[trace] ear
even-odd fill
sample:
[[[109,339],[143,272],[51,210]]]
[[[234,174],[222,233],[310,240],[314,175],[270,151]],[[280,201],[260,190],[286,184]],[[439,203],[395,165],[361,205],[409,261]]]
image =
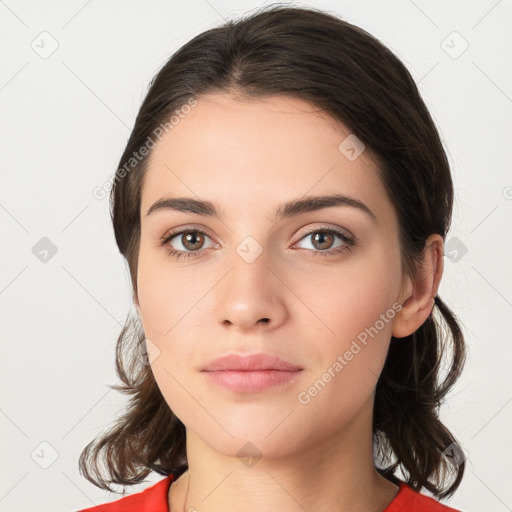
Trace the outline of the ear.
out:
[[[392,334],[395,338],[400,338],[408,336],[416,331],[425,321],[429,316],[433,307],[434,299],[437,294],[443,272],[444,264],[444,260],[443,256],[444,246],[443,238],[438,234],[434,234],[429,236],[426,242],[422,263],[418,269],[417,274],[414,280],[408,279],[408,288],[411,292],[402,304],[402,308],[395,317]]]

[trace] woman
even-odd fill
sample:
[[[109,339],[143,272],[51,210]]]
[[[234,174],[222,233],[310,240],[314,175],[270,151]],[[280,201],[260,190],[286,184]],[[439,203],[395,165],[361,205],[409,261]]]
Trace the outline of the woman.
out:
[[[166,477],[144,491],[89,510],[216,511],[224,510],[349,511],[454,511],[437,500],[451,496],[461,482],[465,466],[461,448],[437,416],[440,404],[462,371],[465,355],[464,338],[454,315],[437,294],[443,271],[443,245],[451,220],[453,189],[448,162],[435,126],[411,76],[399,59],[367,32],[323,11],[301,8],[272,7],[196,36],[173,55],[152,82],[117,170],[111,194],[116,243],[129,264],[138,319],[129,319],[117,342],[117,371],[125,385],[117,388],[132,395],[129,408],[112,429],[86,447],[80,458],[80,470],[100,488],[140,483],[153,470]],[[438,381],[448,344],[453,346],[447,376]],[[394,474],[399,468],[406,476],[403,481]],[[420,494],[423,487],[435,497]]]

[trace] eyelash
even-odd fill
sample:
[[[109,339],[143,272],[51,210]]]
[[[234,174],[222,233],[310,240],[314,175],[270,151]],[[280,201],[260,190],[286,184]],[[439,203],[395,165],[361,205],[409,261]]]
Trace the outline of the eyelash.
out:
[[[312,234],[319,233],[326,233],[335,235],[342,239],[345,244],[333,249],[321,251],[319,250],[304,249],[307,251],[311,252],[313,256],[321,255],[321,256],[325,257],[351,250],[356,245],[355,238],[350,237],[340,230],[329,227],[323,227],[319,228],[315,228],[309,231],[302,236],[299,241]],[[203,230],[196,228],[184,228],[180,230],[167,233],[160,239],[159,246],[167,246],[168,254],[177,258],[178,259],[186,259],[199,257],[201,250],[193,251],[181,251],[173,249],[168,245],[171,240],[177,236],[192,233],[200,233],[209,237],[209,235]]]

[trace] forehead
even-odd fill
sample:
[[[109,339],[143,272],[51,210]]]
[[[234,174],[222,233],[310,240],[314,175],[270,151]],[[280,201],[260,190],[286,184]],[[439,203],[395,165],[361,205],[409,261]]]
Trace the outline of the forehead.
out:
[[[355,151],[363,149],[349,131],[315,106],[301,99],[287,96],[274,96],[263,99],[247,100],[218,94],[199,97],[197,102],[161,140],[153,149],[143,185],[141,210],[144,214],[154,202],[164,196],[192,196],[217,202],[227,214],[247,214],[267,208],[270,212],[277,204],[304,196],[336,193],[353,196],[368,205],[379,216],[391,215],[392,208],[378,174],[376,166],[364,150],[356,159],[347,149],[355,144]]]

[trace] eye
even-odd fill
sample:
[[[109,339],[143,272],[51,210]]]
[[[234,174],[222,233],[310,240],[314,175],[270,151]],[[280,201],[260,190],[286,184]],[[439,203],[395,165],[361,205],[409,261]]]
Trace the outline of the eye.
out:
[[[160,241],[160,246],[166,246],[169,254],[174,256],[178,259],[183,258],[191,258],[198,257],[202,251],[206,238],[210,239],[209,235],[205,232],[197,228],[192,228],[183,228],[166,234]],[[215,247],[220,244],[212,243],[211,247]]]
[[[168,253],[178,259],[199,257],[203,251],[206,239],[211,239],[209,235],[204,231],[198,228],[191,227],[187,227],[169,232],[159,241],[161,246],[167,247]],[[329,227],[313,228],[299,240],[306,240],[310,238],[313,249],[304,248],[313,255],[330,256],[350,250],[356,245],[355,238],[348,235],[340,229]],[[212,242],[210,247],[218,247],[219,244]],[[341,241],[338,245],[334,245],[336,238]]]
[[[301,240],[305,240],[310,239],[313,249],[305,248],[314,255],[329,256],[347,251],[351,249],[356,245],[354,237],[348,235],[339,229],[328,227],[323,227],[319,228],[315,228],[310,230]],[[341,241],[338,245],[334,245],[336,237]]]

